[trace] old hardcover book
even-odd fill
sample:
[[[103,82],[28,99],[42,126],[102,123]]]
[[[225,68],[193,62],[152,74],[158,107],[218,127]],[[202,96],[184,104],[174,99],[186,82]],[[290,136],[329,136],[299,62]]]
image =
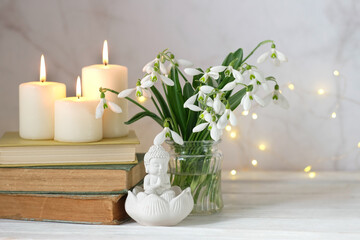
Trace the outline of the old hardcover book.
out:
[[[11,191],[13,193],[59,193],[88,194],[102,194],[106,193],[119,194],[124,190],[131,188],[143,179],[145,175],[145,171],[143,159],[144,154],[137,154],[138,163],[136,164],[87,165],[44,166],[22,167],[0,168],[0,193]]]
[[[48,165],[59,165],[100,164],[127,164],[136,162],[135,154],[136,146],[140,143],[134,131],[130,131],[127,137],[104,139],[98,142],[84,143],[72,143],[60,142],[52,140],[28,140],[20,138],[18,132],[6,132],[0,140],[0,167]]]
[[[110,195],[78,195],[56,194],[8,194],[2,193],[0,196],[0,218],[23,220],[54,221],[77,223],[100,224],[118,224],[127,219],[128,217],[125,211],[124,204],[126,196],[122,194]]]

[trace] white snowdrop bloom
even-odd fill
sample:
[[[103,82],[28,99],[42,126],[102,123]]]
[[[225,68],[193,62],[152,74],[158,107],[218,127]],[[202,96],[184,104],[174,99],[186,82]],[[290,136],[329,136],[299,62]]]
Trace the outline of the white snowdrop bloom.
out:
[[[174,142],[178,144],[183,145],[183,143],[184,143],[182,138],[179,134],[174,131],[173,131],[168,127],[164,127],[164,128],[159,134],[158,133],[154,139],[153,143],[156,145],[160,145],[167,139],[168,139],[172,138]]]
[[[265,89],[263,90],[268,90],[269,88],[266,80],[261,72],[257,70],[253,69],[250,69],[246,71],[246,74],[249,75],[250,82],[249,85],[253,85],[253,91],[257,91],[258,85],[262,84],[260,85]]]
[[[228,67],[225,71],[225,75],[228,76],[230,76],[231,73],[235,79],[235,80],[228,83],[220,90],[222,91],[230,91],[234,89],[238,84],[244,83],[244,78],[242,74],[238,71],[234,69],[233,68],[232,66],[228,66]]]
[[[217,94],[214,100],[213,104],[213,108],[215,112],[215,113],[220,115],[224,112],[225,108],[225,106],[222,102],[221,99],[222,93],[217,93]]]
[[[153,83],[149,80],[142,83],[139,82],[141,81],[138,81],[135,88],[126,89],[122,91],[118,94],[118,98],[124,98],[130,95],[130,94],[136,90],[135,95],[137,97],[139,97],[143,96],[150,99],[151,95],[150,91],[148,89],[146,89],[152,86],[151,83]]]
[[[195,105],[195,101],[197,100],[201,101],[205,101],[205,99],[207,99],[207,103],[205,103],[209,106],[212,106],[212,99],[209,97],[206,96],[211,93],[214,89],[213,87],[204,85],[199,88],[199,92],[187,99],[184,104],[184,108],[188,108],[192,110],[193,111],[202,111],[202,108],[198,107],[200,106]]]
[[[187,60],[183,59],[173,59],[173,62],[179,66],[179,67],[188,68],[193,66],[193,63]]]
[[[230,108],[227,108],[224,113],[219,119],[217,123],[217,127],[220,129],[225,129],[226,125],[227,127],[228,121],[229,121],[232,126],[236,126],[237,122],[236,116]]]
[[[275,104],[285,109],[288,109],[290,105],[289,104],[288,100],[281,94],[279,90],[279,86],[277,85],[276,84],[274,91],[270,93],[266,96],[265,96],[264,100],[265,106],[269,104],[271,101],[272,100],[274,104]]]
[[[207,122],[211,122],[213,117],[212,116],[208,111],[209,110],[206,110],[202,112],[199,117],[200,118],[206,121]]]
[[[184,69],[185,73],[191,76],[199,75],[200,74],[204,74],[200,77],[199,81],[203,83],[206,83],[209,78],[209,77],[215,80],[217,80],[219,77],[219,72],[221,72],[225,70],[226,68],[226,66],[214,66],[216,67],[212,67],[206,70],[205,73],[197,69],[193,68],[186,68]]]
[[[148,67],[146,71],[148,75],[146,76],[142,79],[142,83],[147,81],[150,80],[155,83],[156,82],[160,79],[162,81],[167,85],[171,86],[175,85],[174,84],[173,80],[172,80],[166,76],[164,76],[168,74],[167,73],[166,67],[164,70],[165,74],[163,72],[162,74],[158,73],[154,67]],[[164,75],[162,75],[163,73]]]
[[[277,50],[276,49],[274,44],[273,44],[270,50],[266,52],[259,56],[258,60],[257,58],[257,63],[261,63],[265,61],[266,59],[270,57],[272,61],[276,66],[280,65],[280,63],[287,62],[288,60],[286,56],[281,52]]]
[[[165,64],[161,62],[160,58],[156,58],[146,64],[143,68],[143,72],[145,72],[149,73],[149,71],[153,71],[150,69],[155,69],[153,68],[157,67],[159,68],[161,73],[165,75],[167,74],[167,70]]]
[[[212,122],[210,125],[210,135],[213,140],[216,141],[220,140],[221,137],[223,133],[223,131],[217,127],[217,123],[216,122]]]
[[[116,113],[121,113],[122,111],[121,107],[115,103],[111,102],[112,101],[108,101],[104,98],[101,98],[99,103],[96,108],[96,116],[95,114],[96,119],[102,118],[102,117],[104,113],[104,109],[107,108],[111,108],[109,109]]]
[[[246,93],[241,100],[241,103],[240,103],[243,107],[245,112],[250,110],[252,101],[255,100],[259,105],[264,106],[265,106],[264,100],[262,98],[251,92],[246,92]]]
[[[231,75],[234,77],[236,82],[238,83],[242,83],[244,82],[244,78],[240,72],[232,67],[233,66],[228,66],[225,71],[225,76],[227,76],[227,77]]]

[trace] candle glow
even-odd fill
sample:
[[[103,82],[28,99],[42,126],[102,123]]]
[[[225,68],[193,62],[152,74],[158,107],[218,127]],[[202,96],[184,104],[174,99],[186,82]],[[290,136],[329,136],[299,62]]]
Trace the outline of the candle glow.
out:
[[[103,63],[105,66],[108,65],[109,58],[108,57],[108,47],[107,40],[105,40],[103,46]]]
[[[77,77],[76,90],[76,97],[79,99],[81,96],[81,87],[80,76]]]
[[[45,82],[46,80],[46,68],[45,63],[44,56],[42,53],[41,57],[40,68],[40,82]]]

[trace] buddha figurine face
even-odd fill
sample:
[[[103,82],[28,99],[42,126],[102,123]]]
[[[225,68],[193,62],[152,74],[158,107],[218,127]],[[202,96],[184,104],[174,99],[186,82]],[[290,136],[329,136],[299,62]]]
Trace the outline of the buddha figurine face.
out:
[[[167,163],[167,159],[161,158],[155,158],[157,157],[150,159],[149,163],[147,167],[147,173],[152,174],[150,175],[155,175],[159,176],[167,173],[167,167],[168,169]]]

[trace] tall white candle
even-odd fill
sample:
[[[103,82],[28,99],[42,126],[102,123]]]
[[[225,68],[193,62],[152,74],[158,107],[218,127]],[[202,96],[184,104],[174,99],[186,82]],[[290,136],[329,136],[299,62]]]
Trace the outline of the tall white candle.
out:
[[[95,99],[100,99],[99,87],[107,88],[110,88],[119,92],[127,88],[128,73],[126,67],[118,65],[108,65],[108,54],[107,41],[105,41],[103,51],[103,64],[92,65],[82,68],[83,92],[84,97]],[[122,113],[115,113],[109,110],[104,111],[103,119],[103,138],[109,138],[125,136],[128,134],[128,127],[123,123],[127,121],[128,113],[128,105],[126,99],[119,99],[114,93],[107,93],[105,98],[119,105],[122,109]]]
[[[29,82],[20,84],[19,89],[19,132],[20,138],[38,140],[43,139],[54,139],[54,103],[57,99],[66,98],[66,88],[65,84],[54,82],[46,82],[46,72],[44,56],[41,56],[40,73],[40,82]]]
[[[101,140],[103,135],[102,130],[102,123],[101,119],[96,119],[95,116],[96,107],[99,102],[98,100],[81,97],[81,90],[80,77],[78,77],[76,90],[77,92],[76,97],[71,97],[63,99],[57,100],[55,103],[55,140],[63,142],[92,142]]]

